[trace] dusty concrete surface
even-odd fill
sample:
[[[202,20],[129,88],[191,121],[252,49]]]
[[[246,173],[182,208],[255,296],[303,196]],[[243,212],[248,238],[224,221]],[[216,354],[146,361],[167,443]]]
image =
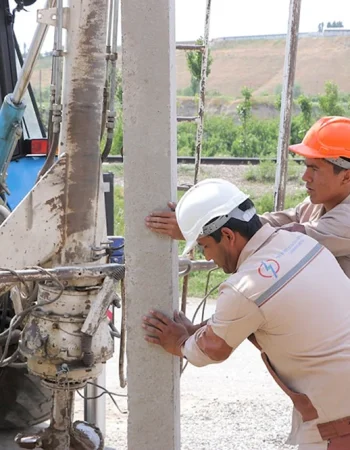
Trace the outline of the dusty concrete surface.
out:
[[[192,366],[187,367],[181,379],[181,450],[291,450],[297,448],[283,445],[288,435],[291,416],[291,403],[275,384],[267,372],[256,349],[248,342],[244,342],[225,363],[199,369]],[[106,449],[127,450],[127,415],[120,413],[110,399],[107,399],[107,408]],[[126,391],[119,388],[118,375],[118,351],[107,365],[107,388],[124,396]],[[10,440],[16,433],[8,433],[6,441],[4,434],[0,435],[0,450],[18,449]],[[78,397],[76,403],[76,419],[83,419],[83,401]],[[127,405],[126,398],[116,397],[119,407],[125,412]],[[213,312],[215,304],[212,300],[207,309],[208,316]],[[149,413],[144,420],[152,424],[152,410],[150,406]],[[189,303],[189,312],[193,312],[196,302],[192,299]]]
[[[170,354],[165,356],[157,349],[150,350],[143,337],[143,331],[140,326],[141,317],[153,307],[166,311],[172,311],[178,302],[177,278],[178,264],[177,247],[171,239],[161,239],[143,225],[144,219],[150,212],[158,209],[170,199],[176,200],[176,157],[175,38],[175,0],[129,0],[121,3],[123,46],[123,144],[126,157],[124,163],[125,187],[125,260],[127,261],[125,285],[126,299],[127,331],[128,335],[127,344],[129,399],[128,440],[130,448],[146,450],[180,450],[180,423],[179,412],[180,395],[179,388],[180,383],[177,362]],[[144,418],[149,415],[149,403],[157,403],[152,413],[154,428]],[[146,264],[139,263],[147,260]]]

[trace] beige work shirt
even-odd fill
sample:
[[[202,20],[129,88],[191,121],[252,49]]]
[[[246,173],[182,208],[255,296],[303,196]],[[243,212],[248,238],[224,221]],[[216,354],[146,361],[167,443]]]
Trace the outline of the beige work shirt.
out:
[[[268,223],[274,227],[281,227],[295,223],[303,224],[305,228],[306,234],[315,239],[331,251],[348,277],[350,278],[350,195],[345,200],[328,212],[326,213],[323,205],[313,205],[309,198],[295,207],[286,210],[263,214],[260,219],[263,224]]]
[[[280,378],[291,390],[308,395],[318,413],[318,419],[302,423],[300,412],[294,410],[292,428],[288,443],[294,444],[309,443],[322,441],[316,425],[350,415],[350,282],[329,251],[307,235],[276,230],[267,224],[260,229],[243,249],[239,259],[237,272],[221,285],[215,313],[208,322],[215,334],[235,350],[252,332]],[[187,345],[196,345],[192,336]]]

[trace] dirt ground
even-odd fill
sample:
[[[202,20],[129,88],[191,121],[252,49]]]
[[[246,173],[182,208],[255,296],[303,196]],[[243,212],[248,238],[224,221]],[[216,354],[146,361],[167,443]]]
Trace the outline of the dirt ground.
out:
[[[227,361],[222,364],[200,368],[188,366],[181,379],[181,450],[284,450],[296,448],[284,445],[289,432],[291,413],[291,402],[275,384],[266,370],[256,349],[248,342],[244,342]],[[106,447],[118,450],[127,450],[127,416],[120,413],[112,402],[108,398],[107,406]],[[118,350],[107,365],[107,388],[114,392],[126,394],[119,386],[118,375]],[[83,404],[81,399],[76,400],[76,419],[82,418]],[[189,317],[198,303],[198,300],[191,298],[188,305]],[[216,301],[210,301],[206,311],[206,318],[213,313]],[[127,408],[126,398],[116,398],[119,406],[124,412]],[[120,344],[117,340],[116,347]]]

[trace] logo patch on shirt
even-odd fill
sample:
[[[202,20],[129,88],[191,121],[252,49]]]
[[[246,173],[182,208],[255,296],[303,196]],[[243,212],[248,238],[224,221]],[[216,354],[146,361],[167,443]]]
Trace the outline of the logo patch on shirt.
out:
[[[262,261],[261,265],[259,266],[258,271],[259,275],[265,278],[278,278],[278,273],[280,269],[280,265],[279,264],[276,260],[272,259],[267,259],[269,260]]]

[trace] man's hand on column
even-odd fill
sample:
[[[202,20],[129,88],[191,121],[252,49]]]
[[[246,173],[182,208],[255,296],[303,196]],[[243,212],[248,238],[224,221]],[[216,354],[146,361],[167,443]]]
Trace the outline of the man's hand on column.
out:
[[[146,333],[144,337],[147,342],[162,346],[167,352],[177,356],[182,357],[181,347],[190,335],[184,324],[171,319],[167,316],[159,311],[151,310],[148,316],[144,316],[142,326]]]
[[[146,217],[145,222],[146,226],[152,231],[161,234],[170,236],[173,239],[180,240],[184,239],[180,229],[177,223],[175,212],[176,204],[172,202],[169,202],[168,205],[171,211],[157,211],[152,213]]]

